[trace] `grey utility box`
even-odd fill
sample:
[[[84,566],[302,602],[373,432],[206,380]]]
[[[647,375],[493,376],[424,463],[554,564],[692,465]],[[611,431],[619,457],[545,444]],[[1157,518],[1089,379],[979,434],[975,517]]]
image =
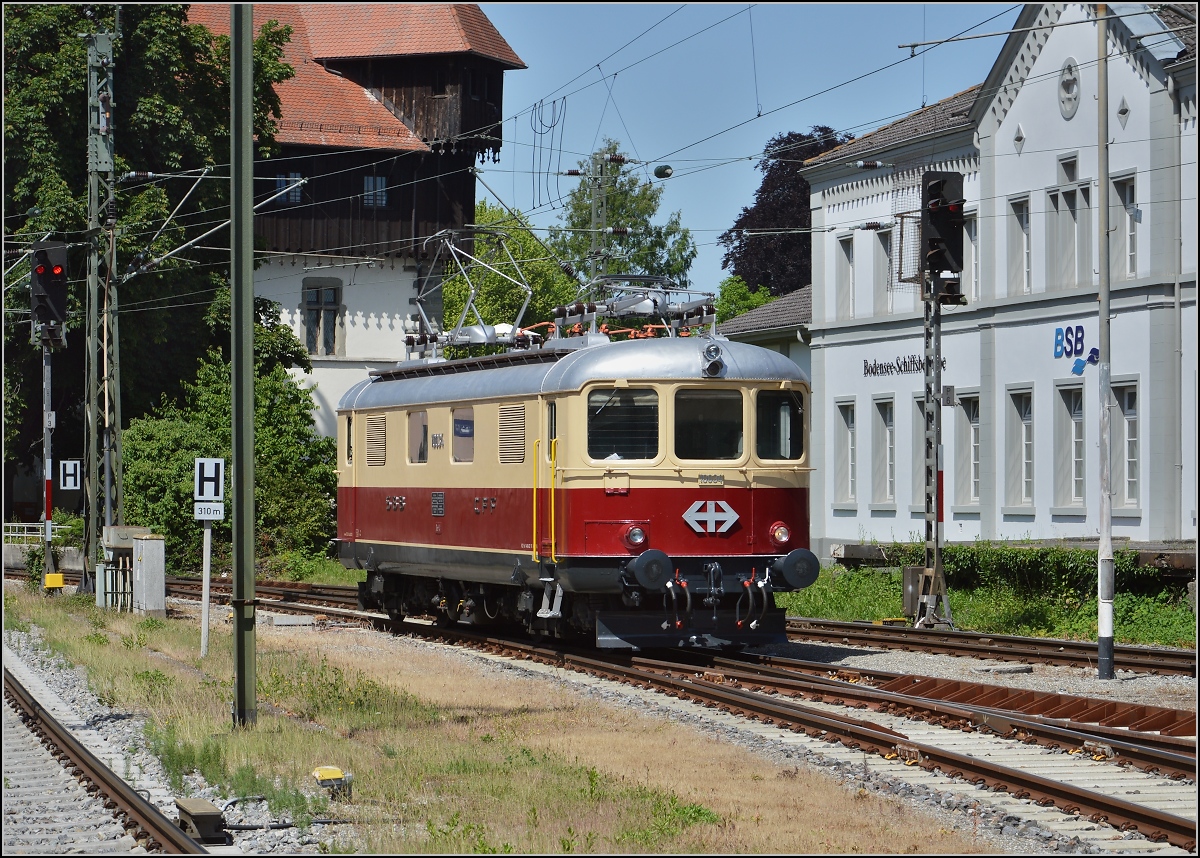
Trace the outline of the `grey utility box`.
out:
[[[102,533],[102,544],[105,560],[96,567],[96,603],[98,607],[129,611],[132,607],[132,574],[134,538],[151,534],[150,528],[133,526],[104,526]]]
[[[152,534],[133,537],[133,612],[166,619],[165,601],[165,544],[163,536]]]

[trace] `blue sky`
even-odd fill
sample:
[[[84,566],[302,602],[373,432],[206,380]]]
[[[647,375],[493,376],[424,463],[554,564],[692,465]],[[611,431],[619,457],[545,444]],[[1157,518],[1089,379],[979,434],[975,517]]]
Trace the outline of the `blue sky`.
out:
[[[505,73],[503,148],[499,163],[483,165],[482,179],[509,205],[531,214],[536,227],[557,223],[558,203],[578,180],[552,174],[573,167],[607,136],[619,140],[624,152],[654,164],[669,163],[675,172],[666,184],[658,221],[677,209],[700,249],[690,275],[695,288],[713,292],[724,275],[717,235],[730,227],[743,206],[751,205],[762,175],[753,166],[767,141],[776,134],[824,125],[860,135],[908,113],[983,81],[1003,43],[1002,37],[941,45],[914,59],[898,44],[946,38],[969,29],[974,33],[998,32],[1013,25],[1021,5],[965,4],[904,5],[728,4],[482,3],[482,9],[529,68]],[[898,61],[892,68],[847,84],[857,77]],[[492,197],[481,185],[480,198]]]

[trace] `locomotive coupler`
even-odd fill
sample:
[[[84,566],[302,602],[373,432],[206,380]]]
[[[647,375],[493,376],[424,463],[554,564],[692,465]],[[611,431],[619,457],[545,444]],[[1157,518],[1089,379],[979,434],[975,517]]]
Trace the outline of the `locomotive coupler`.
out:
[[[631,580],[623,570],[620,579],[622,591],[622,602],[627,607],[636,608],[640,606],[642,599],[642,594],[635,581]]]
[[[713,620],[715,624],[717,617],[716,610],[721,598],[724,594],[723,583],[723,571],[721,565],[717,562],[704,563],[702,568],[707,577],[708,589],[708,594],[703,600],[704,605],[713,608]]]

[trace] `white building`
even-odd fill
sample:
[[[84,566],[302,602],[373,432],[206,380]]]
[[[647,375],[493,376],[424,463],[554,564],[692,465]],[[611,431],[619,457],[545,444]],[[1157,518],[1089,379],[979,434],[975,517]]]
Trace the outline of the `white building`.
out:
[[[1099,527],[1099,371],[1087,358],[1099,344],[1097,202],[1097,33],[1092,4],[1030,4],[1023,10],[985,82],[808,162],[813,228],[828,230],[813,241],[811,335],[813,494],[812,540],[818,553],[828,557],[830,543],[922,539],[924,531],[923,428],[923,312],[917,284],[906,281],[915,264],[911,222],[896,215],[920,206],[916,181],[926,169],[963,173],[967,217],[963,287],[969,305],[944,309],[942,330],[943,384],[955,386],[959,403],[943,410],[947,540],[1096,538]],[[1194,8],[1109,5],[1109,195],[1110,199],[1113,537],[1145,542],[1196,538],[1196,99]],[[853,165],[862,158],[896,165],[894,169],[862,170]],[[872,221],[891,229],[861,229]]]
[[[256,211],[255,228],[261,265],[255,272],[255,294],[281,304],[281,318],[307,346],[313,370],[303,381],[315,385],[317,431],[330,436],[336,432],[336,407],[343,393],[374,369],[389,367],[409,356],[404,337],[419,332],[416,297],[438,249],[428,238],[446,229],[461,229],[475,218],[476,182],[471,167],[500,150],[504,72],[526,67],[476,4],[299,3],[254,5],[254,28],[272,19],[293,28],[284,53],[296,76],[275,86],[282,112],[276,135],[279,156],[255,161],[256,201],[284,191]],[[188,19],[227,35],[229,10],[217,4],[193,4]],[[440,307],[430,306],[431,322],[440,323]]]

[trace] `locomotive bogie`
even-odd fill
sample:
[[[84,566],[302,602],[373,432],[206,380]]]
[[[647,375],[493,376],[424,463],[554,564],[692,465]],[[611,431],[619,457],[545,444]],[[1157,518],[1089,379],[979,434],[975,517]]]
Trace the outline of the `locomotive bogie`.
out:
[[[360,599],[393,615],[432,614],[445,620],[481,623],[516,620],[535,633],[584,637],[601,646],[746,644],[783,638],[782,612],[773,606],[772,591],[806,586],[815,576],[816,558],[808,552],[807,382],[794,363],[757,347],[721,342],[710,359],[716,340],[617,343],[585,349],[402,367],[356,386],[344,398],[339,416],[339,551],[345,565],[369,570]]]

